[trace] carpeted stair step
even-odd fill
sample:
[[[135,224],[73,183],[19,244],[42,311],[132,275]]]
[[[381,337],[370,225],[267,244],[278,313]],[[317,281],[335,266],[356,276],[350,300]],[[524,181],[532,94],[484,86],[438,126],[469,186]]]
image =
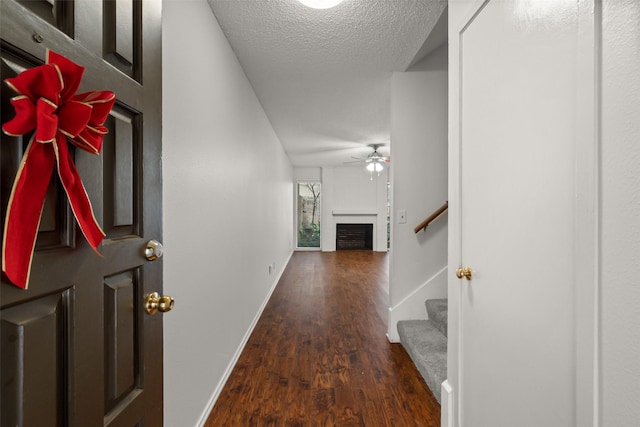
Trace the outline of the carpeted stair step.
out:
[[[430,299],[425,302],[426,308],[428,314],[428,318],[440,332],[447,336],[447,323],[448,305],[448,301],[445,297],[445,299]]]
[[[398,322],[397,327],[399,333],[400,341],[408,353],[434,395],[439,403],[441,400],[441,384],[447,377],[447,339],[431,320],[406,320]]]

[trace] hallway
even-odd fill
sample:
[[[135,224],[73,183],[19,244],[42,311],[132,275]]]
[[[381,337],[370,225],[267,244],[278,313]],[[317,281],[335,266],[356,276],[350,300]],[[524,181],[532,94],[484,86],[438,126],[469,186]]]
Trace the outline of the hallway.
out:
[[[389,343],[386,337],[388,294],[388,254],[369,251],[341,251],[337,252],[295,252],[214,407],[206,423],[206,427],[237,426],[421,426],[440,426],[440,407],[401,345]]]

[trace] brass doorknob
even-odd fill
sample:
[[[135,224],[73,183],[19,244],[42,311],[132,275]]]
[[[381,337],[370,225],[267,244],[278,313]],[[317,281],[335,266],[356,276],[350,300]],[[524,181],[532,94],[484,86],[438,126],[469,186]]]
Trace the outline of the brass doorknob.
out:
[[[464,277],[468,280],[472,280],[472,272],[471,268],[467,267],[463,268],[462,267],[458,268],[456,272],[456,276],[460,279]]]
[[[160,296],[158,292],[153,292],[146,295],[144,304],[145,310],[147,314],[152,315],[159,311],[163,313],[167,312],[173,309],[175,302],[171,296],[167,295]]]

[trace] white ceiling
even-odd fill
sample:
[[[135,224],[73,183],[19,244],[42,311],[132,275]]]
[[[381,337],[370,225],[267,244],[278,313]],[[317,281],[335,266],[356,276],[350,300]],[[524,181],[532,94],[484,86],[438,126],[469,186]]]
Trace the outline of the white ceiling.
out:
[[[318,166],[341,165],[357,156],[367,156],[372,150],[368,144],[389,144],[390,86],[392,72],[404,71],[442,42],[442,31],[437,31],[427,40],[447,4],[447,0],[346,0],[335,8],[322,10],[311,9],[294,0],[208,0],[210,5],[294,166]],[[389,146],[379,149],[384,156],[389,154]]]

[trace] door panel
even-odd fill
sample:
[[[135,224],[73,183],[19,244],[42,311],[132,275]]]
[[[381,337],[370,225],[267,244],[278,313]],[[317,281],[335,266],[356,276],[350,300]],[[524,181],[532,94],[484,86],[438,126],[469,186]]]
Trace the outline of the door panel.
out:
[[[40,227],[36,244],[37,249],[49,249],[67,247],[72,247],[74,240],[74,228],[71,219],[71,211],[61,186],[58,181],[53,180],[50,184],[47,193],[41,219]],[[14,177],[32,133],[24,136],[10,138],[3,136],[1,153],[3,176]],[[26,69],[40,65],[40,61],[27,55],[21,55],[4,48],[0,53],[2,62],[1,79],[14,77]],[[0,199],[3,219],[10,194],[13,180],[9,179],[3,179],[0,191]],[[13,95],[6,86],[2,84],[2,110],[10,113],[13,109],[9,101]]]
[[[17,0],[23,6],[31,13],[65,34],[73,38],[74,30],[74,9],[75,1],[47,0]]]
[[[67,415],[64,410],[68,394],[65,371],[69,363],[69,323],[68,314],[71,310],[69,303],[70,289],[17,305],[2,311],[2,368],[2,426],[48,425],[61,427],[67,425]],[[6,408],[20,408],[16,411],[11,411]]]
[[[79,92],[91,90],[112,90],[116,95],[116,104],[105,125],[109,130],[99,157],[80,150],[72,150],[74,161],[85,186],[96,217],[106,234],[97,256],[79,231],[56,175],[52,178],[39,230],[28,291],[11,286],[2,276],[0,311],[2,326],[2,425],[38,426],[47,425],[92,426],[162,426],[162,314],[148,316],[143,309],[144,295],[155,291],[162,292],[162,259],[151,262],[144,257],[145,243],[151,239],[162,240],[161,181],[161,90],[160,1],[123,1],[27,2],[9,0],[0,2],[2,79],[44,62],[46,48],[53,49],[86,68]],[[14,138],[3,135],[0,146],[1,172],[1,210],[4,217],[12,183],[30,135]],[[12,117],[14,111],[8,101],[13,94],[2,84],[2,123]],[[16,345],[14,336],[23,331],[25,346]]]
[[[112,130],[105,138],[103,144],[103,164],[105,177],[113,177],[104,181],[104,196],[105,204],[103,230],[109,239],[127,236],[138,235],[140,223],[138,215],[141,211],[141,207],[137,202],[137,189],[140,184],[140,172],[136,166],[140,163],[140,151],[142,147],[140,127],[141,116],[122,104],[116,104],[106,125]]]
[[[130,271],[105,278],[104,291],[105,340],[106,344],[105,353],[105,393],[106,409],[110,410],[119,401],[136,388],[140,370],[136,364],[140,354],[136,339],[137,321],[135,314],[129,307],[136,306],[137,282],[137,271]]]
[[[141,74],[141,64],[140,60],[141,48],[141,23],[142,3],[138,1],[126,0],[113,0],[104,2],[104,58],[111,64],[127,75],[139,81]]]
[[[460,426],[575,426],[575,372],[574,231],[575,157],[576,153],[577,93],[591,87],[579,87],[576,77],[577,64],[581,63],[578,39],[581,24],[578,2],[547,2],[537,6],[530,2],[486,1],[460,33],[460,218],[461,263],[473,269],[473,280],[462,280],[459,346],[460,403]]]

